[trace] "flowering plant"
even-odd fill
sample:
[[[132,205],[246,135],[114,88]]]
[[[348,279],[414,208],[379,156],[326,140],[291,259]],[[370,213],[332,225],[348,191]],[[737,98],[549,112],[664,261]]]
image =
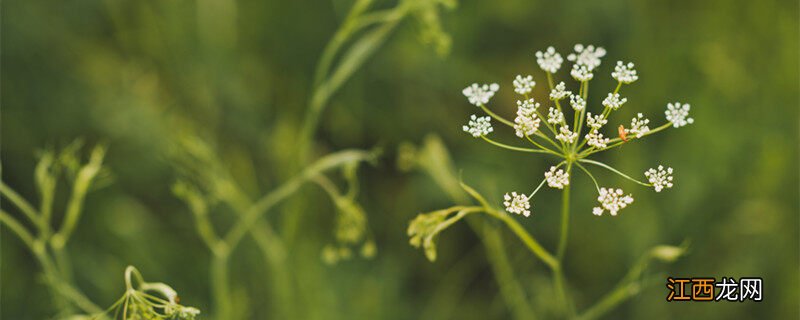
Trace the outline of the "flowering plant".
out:
[[[513,81],[514,92],[522,97],[517,102],[516,116],[512,122],[490,110],[487,105],[500,88],[498,84],[473,84],[462,90],[469,103],[483,110],[488,116],[471,115],[470,120],[462,129],[473,137],[505,149],[553,156],[558,162],[545,171],[542,181],[530,192],[510,192],[503,196],[505,212],[495,209],[474,189],[462,183],[462,187],[479,202],[481,206],[459,206],[418,215],[407,229],[413,246],[423,246],[429,259],[434,260],[436,256],[435,239],[443,230],[471,213],[485,213],[504,222],[553,272],[556,292],[561,301],[565,314],[575,316],[572,304],[566,290],[561,264],[566,250],[569,225],[570,186],[574,168],[580,169],[595,185],[598,204],[591,210],[594,215],[601,216],[606,212],[612,216],[618,215],[620,211],[633,203],[633,197],[617,187],[602,187],[588,168],[595,166],[608,170],[640,185],[653,188],[657,192],[673,187],[673,169],[659,165],[644,172],[647,181],[642,181],[623,173],[610,165],[590,158],[596,154],[638,140],[671,127],[678,128],[694,122],[689,115],[690,105],[677,103],[667,103],[666,123],[651,130],[649,120],[641,113],[631,120],[630,126],[619,125],[615,133],[617,137],[606,136],[602,131],[612,113],[626,105],[629,100],[621,95],[622,86],[636,82],[639,77],[634,64],[618,61],[611,75],[617,82],[616,87],[601,101],[602,109],[595,113],[589,111],[588,87],[606,52],[602,47],[574,45],[574,53],[567,55],[567,60],[573,63],[570,75],[578,84],[577,92],[569,91],[565,82],[554,83],[554,75],[562,66],[564,59],[552,46],[535,54],[538,65],[545,73],[550,92],[549,99],[552,104],[546,111],[541,105],[544,101],[530,97],[536,84],[531,75],[518,75]],[[533,216],[532,199],[545,183],[550,187],[562,190],[561,231],[557,252],[551,253],[542,247],[509,213],[526,217]],[[494,140],[488,136],[495,131],[491,121],[496,121],[514,130],[515,135],[531,146],[517,146]],[[665,256],[654,253],[649,256],[671,261],[682,253],[682,249],[676,248],[677,255]],[[592,316],[601,313],[593,307],[585,315]],[[632,271],[641,272],[641,267],[633,267]],[[598,308],[605,308],[604,304],[598,303]]]

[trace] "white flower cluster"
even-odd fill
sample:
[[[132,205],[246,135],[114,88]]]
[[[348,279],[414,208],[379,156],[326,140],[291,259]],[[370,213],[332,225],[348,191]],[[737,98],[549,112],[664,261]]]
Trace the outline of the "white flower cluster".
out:
[[[561,66],[563,60],[560,54],[556,52],[552,46],[547,48],[545,52],[537,51],[535,54],[538,64],[542,70],[551,73],[556,73]]]
[[[570,131],[569,126],[570,125],[565,125],[560,127],[559,132],[555,137],[556,139],[566,143],[573,143],[578,136],[578,133]]]
[[[631,62],[625,65],[622,61],[618,61],[614,72],[612,72],[612,77],[618,81],[625,84],[629,84],[635,82],[638,78],[637,72],[634,68],[634,64]]]
[[[690,104],[682,104],[678,102],[673,103],[669,103],[665,112],[666,118],[668,121],[672,122],[674,127],[677,128],[693,123],[693,118],[688,117],[690,108]]]
[[[593,78],[593,74],[591,71],[591,69],[584,65],[575,64],[572,69],[570,73],[572,77],[576,80],[580,82],[585,82],[590,80]]]
[[[514,128],[518,137],[522,138],[526,136],[530,136],[538,130],[541,120],[535,112],[540,105],[540,104],[531,99],[523,101],[517,101],[518,106],[517,115],[514,121],[515,123]]]
[[[599,216],[606,210],[608,210],[612,216],[616,216],[619,210],[623,209],[634,201],[633,197],[630,194],[625,196],[622,189],[605,188],[601,188],[599,193],[598,200],[600,203],[600,207],[593,207],[593,214]]]
[[[584,110],[586,106],[586,102],[583,98],[578,95],[571,95],[570,98],[570,104],[575,111],[580,111]]]
[[[516,192],[512,192],[510,196],[507,192],[504,196],[504,205],[509,213],[521,214],[526,217],[530,216],[530,204],[528,196],[524,194],[517,194]]]
[[[549,186],[553,188],[562,189],[569,184],[569,173],[568,173],[561,169],[557,169],[555,166],[551,166],[550,170],[544,174],[544,175]]]
[[[607,97],[602,101],[602,105],[611,109],[616,110],[620,108],[623,104],[627,102],[627,98],[621,98],[619,93],[609,93]]]
[[[602,114],[592,115],[592,113],[588,111],[586,120],[587,122],[587,126],[591,128],[593,129],[591,130],[597,130],[599,129],[609,121],[605,118],[604,118]]]
[[[604,138],[603,134],[596,130],[591,130],[590,133],[585,136],[587,140],[587,145],[595,147],[599,149],[606,148],[610,140],[609,138]]]
[[[470,133],[474,137],[478,137],[486,135],[493,132],[493,128],[490,122],[491,118],[489,116],[479,117],[473,114],[470,118],[471,119],[468,124],[463,126],[463,131]]]
[[[515,92],[521,95],[525,95],[531,92],[536,83],[531,75],[528,75],[524,77],[518,74],[513,82]]]
[[[564,120],[564,114],[560,111],[552,107],[549,108],[547,123],[554,124],[562,123]]]
[[[468,99],[471,104],[478,106],[484,105],[488,103],[489,101],[499,89],[499,85],[495,83],[479,85],[475,83],[463,89],[462,92]]]
[[[585,47],[581,44],[575,44],[574,49],[575,53],[568,55],[567,60],[574,62],[578,65],[586,66],[587,70],[591,71],[602,63],[600,59],[606,55],[606,51],[604,48],[600,47],[595,48],[592,44]]]
[[[659,165],[657,169],[651,168],[644,173],[648,180],[650,184],[652,184],[656,192],[660,192],[663,188],[671,188],[673,185],[673,175],[672,177],[673,169],[670,167],[666,168],[666,171],[663,166]]]
[[[650,131],[649,125],[649,119],[643,117],[643,113],[638,113],[636,118],[632,118],[631,123],[631,129],[624,129],[625,134],[631,134],[636,136],[636,138],[640,138],[646,134]]]
[[[566,87],[564,82],[559,82],[561,83],[557,84],[550,94],[550,99],[555,101],[557,100],[561,100],[571,95],[571,91],[566,91]]]

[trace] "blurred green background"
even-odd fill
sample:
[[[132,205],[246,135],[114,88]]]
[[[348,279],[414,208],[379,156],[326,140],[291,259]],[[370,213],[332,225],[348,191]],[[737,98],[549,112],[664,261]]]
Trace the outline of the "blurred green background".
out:
[[[502,88],[491,104],[498,113],[511,116],[516,108],[510,82],[516,74],[534,74],[536,98],[545,99],[545,80],[532,54],[553,44],[565,57],[575,43],[596,44],[609,51],[590,88],[590,106],[614,87],[609,75],[616,60],[634,61],[641,79],[623,91],[629,102],[609,122],[615,126],[641,111],[659,125],[667,102],[691,102],[695,125],[665,132],[598,157],[633,175],[662,162],[676,169],[676,188],[657,194],[612,175],[600,174],[603,184],[620,186],[633,193],[637,201],[615,218],[593,216],[590,212],[596,198],[590,181],[578,173],[574,182],[572,231],[565,269],[580,310],[607,292],[648,247],[691,241],[689,255],[670,265],[654,264],[650,271],[677,277],[764,277],[763,302],[666,303],[664,284],[653,285],[606,316],[610,319],[735,318],[792,319],[800,318],[800,199],[798,161],[799,26],[797,1],[465,1],[442,13],[443,29],[453,37],[449,55],[441,55],[420,40],[421,25],[412,18],[402,22],[386,42],[332,99],[315,137],[315,155],[347,148],[384,149],[378,164],[358,171],[363,188],[358,198],[366,210],[379,252],[373,260],[356,259],[328,267],[320,261],[321,248],[332,241],[333,207],[319,188],[305,187],[300,195],[306,211],[296,241],[289,252],[303,319],[502,319],[510,317],[479,241],[465,224],[456,225],[439,239],[439,260],[432,264],[408,242],[405,229],[414,215],[453,204],[426,174],[396,170],[396,149],[401,142],[420,143],[427,134],[441,135],[464,179],[499,205],[503,192],[526,189],[537,183],[552,159],[496,149],[460,131],[468,115],[479,111],[467,103],[460,90],[472,82],[499,82]],[[136,265],[148,279],[169,283],[181,294],[183,302],[213,315],[208,278],[209,254],[194,231],[192,214],[169,190],[177,176],[170,159],[173,138],[192,133],[214,146],[234,177],[252,197],[258,197],[288,178],[286,164],[292,153],[312,88],[313,72],[322,50],[346,14],[352,1],[73,1],[11,0],[1,3],[2,179],[25,197],[37,203],[33,175],[36,151],[49,146],[62,146],[79,137],[110,145],[106,162],[114,183],[89,195],[82,220],[68,248],[78,286],[99,305],[108,306],[123,293],[122,272],[127,264]],[[0,315],[3,319],[45,319],[57,314],[35,261],[17,238],[3,228]],[[235,254],[232,270],[235,297],[248,319],[269,318],[275,306],[269,288],[271,281],[250,239]],[[550,273],[509,233],[504,242],[518,278],[533,306],[544,309],[553,298],[543,286]],[[558,192],[547,190],[535,201],[533,218],[520,220],[548,248],[555,248],[558,235]],[[268,217],[279,225],[286,207],[280,207]],[[380,2],[375,8],[389,8],[395,4]],[[567,78],[566,63],[558,77]]]

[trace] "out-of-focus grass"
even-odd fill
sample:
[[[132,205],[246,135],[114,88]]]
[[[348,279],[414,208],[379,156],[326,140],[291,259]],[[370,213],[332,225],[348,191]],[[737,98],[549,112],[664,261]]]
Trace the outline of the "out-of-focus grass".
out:
[[[676,168],[676,188],[657,194],[634,188],[636,202],[616,219],[599,219],[589,214],[594,201],[591,182],[577,178],[574,191],[572,236],[565,269],[581,306],[604,294],[648,246],[691,240],[690,254],[665,270],[665,276],[764,277],[763,303],[665,303],[666,288],[653,286],[611,314],[608,318],[797,318],[799,297],[798,186],[798,2],[713,0],[658,2],[625,1],[467,2],[445,17],[445,27],[453,37],[451,55],[440,58],[418,45],[416,25],[405,25],[333,100],[317,136],[321,151],[381,145],[391,152],[402,141],[418,142],[431,131],[442,136],[465,179],[500,200],[501,192],[530,185],[550,163],[541,158],[495,150],[464,135],[459,126],[474,109],[464,101],[459,90],[471,82],[499,82],[503,87],[493,103],[503,114],[513,114],[514,103],[510,83],[515,74],[531,73],[540,84],[534,94],[543,98],[543,75],[536,69],[533,52],[552,44],[565,54],[575,42],[603,45],[609,52],[590,90],[595,98],[611,87],[610,68],[616,60],[634,60],[641,79],[624,92],[630,101],[610,123],[622,123],[638,110],[657,120],[668,101],[691,102],[695,125],[651,138],[653,143],[628,145],[611,160],[627,172],[639,172],[660,162]],[[221,157],[248,192],[259,195],[287,176],[275,163],[287,163],[307,102],[319,53],[351,2],[343,1],[309,3],[293,1],[233,2],[218,8],[205,1],[70,2],[4,1],[2,9],[2,132],[3,179],[30,199],[37,197],[31,178],[35,150],[49,144],[65,144],[78,136],[109,143],[107,162],[116,179],[111,186],[88,196],[84,217],[69,247],[79,285],[100,304],[110,304],[120,291],[118,277],[128,263],[136,265],[151,278],[170,282],[188,303],[209,311],[207,252],[193,230],[190,213],[168,190],[175,177],[166,159],[169,138],[191,131],[218,145]],[[439,261],[432,265],[406,242],[405,227],[414,214],[451,203],[428,176],[398,173],[389,152],[377,167],[362,170],[363,200],[379,249],[377,259],[326,267],[318,260],[320,247],[330,238],[331,210],[320,191],[307,190],[313,211],[304,224],[303,239],[292,253],[293,267],[321,290],[303,292],[310,318],[414,319],[422,313],[480,319],[510,317],[475,238],[464,226],[440,238]],[[40,319],[55,314],[34,262],[10,234],[3,232],[0,316],[11,319]],[[255,246],[248,244],[233,267],[238,300],[257,317],[269,314],[268,291]],[[515,268],[534,301],[547,301],[539,274],[546,271],[509,236],[506,242]],[[553,247],[557,239],[557,192],[538,202],[534,218],[524,221],[546,246]],[[432,300],[441,285],[452,286],[458,299]],[[609,174],[600,178],[625,187],[626,182]],[[511,168],[530,168],[524,177]]]

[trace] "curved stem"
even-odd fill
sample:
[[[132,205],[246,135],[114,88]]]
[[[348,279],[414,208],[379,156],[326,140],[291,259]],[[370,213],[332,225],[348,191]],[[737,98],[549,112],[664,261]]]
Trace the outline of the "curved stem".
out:
[[[246,233],[252,228],[256,221],[260,217],[278,203],[294,193],[302,184],[324,171],[350,163],[371,160],[375,156],[370,152],[358,150],[346,150],[331,154],[320,159],[308,167],[302,172],[268,194],[260,199],[246,212],[242,216],[224,237],[226,243],[231,250],[235,248]]]
[[[8,199],[23,212],[30,221],[38,226],[42,225],[41,224],[41,220],[37,212],[31,204],[21,196],[18,194],[4,182],[0,181],[0,193]]]
[[[561,156],[559,154],[549,150],[533,149],[529,148],[517,147],[504,144],[490,139],[485,136],[481,136],[482,139],[496,146],[507,149],[516,151],[536,153],[545,153],[552,154],[557,156]]]
[[[508,126],[513,127],[514,123],[496,114],[489,109],[485,105],[481,104],[480,107],[481,109],[493,118]]]
[[[623,141],[620,137],[609,140],[609,144],[606,148],[600,149],[594,149],[590,148],[583,151],[578,156],[582,158],[598,152],[608,150],[626,143],[626,141]],[[628,138],[628,142],[635,141],[650,135],[664,130],[674,125],[672,122],[668,122],[660,126],[655,129],[649,131],[640,137],[635,139]]]
[[[525,136],[525,137],[530,143],[543,150],[550,151],[548,152],[556,153],[556,152],[550,149],[545,147],[531,139],[530,136],[526,135]]]
[[[18,236],[29,249],[33,250],[34,246],[34,241],[33,237],[30,232],[27,231],[26,228],[9,214],[1,209],[0,212],[0,222],[4,223],[10,229]]]
[[[602,167],[619,175],[627,179],[636,183],[645,186],[650,187],[653,185],[651,184],[645,183],[637,180],[621,172],[616,169],[601,162],[596,161],[588,159],[580,159],[579,162],[587,163]]]
[[[584,167],[579,163],[575,163],[579,168],[589,176],[594,183],[595,187],[599,194],[600,191],[600,188],[598,183],[594,176]]]
[[[507,214],[497,211],[491,208],[485,208],[487,213],[503,221],[528,248],[533,253],[547,265],[552,269],[555,270],[559,268],[559,261],[554,257],[536,241],[534,237],[529,234],[515,219]]]

